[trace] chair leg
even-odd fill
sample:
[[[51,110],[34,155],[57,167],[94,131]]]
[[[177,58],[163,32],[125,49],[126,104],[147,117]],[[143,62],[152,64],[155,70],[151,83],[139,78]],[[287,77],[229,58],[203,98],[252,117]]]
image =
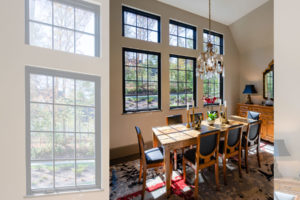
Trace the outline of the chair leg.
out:
[[[227,185],[226,172],[226,157],[227,156],[223,155],[223,171],[224,181],[224,185]]]
[[[218,192],[220,190],[219,185],[219,171],[218,167],[219,169],[218,163],[218,161],[215,165],[215,175],[216,189]]]
[[[246,144],[245,151],[245,161],[246,169],[246,173],[249,173],[248,160],[248,147]]]
[[[199,178],[199,167],[198,164],[195,170],[195,173],[196,177],[195,178],[195,182],[194,195],[195,199],[198,199],[198,192]]]
[[[177,170],[177,152],[178,151],[174,150],[174,170]]]
[[[242,174],[241,161],[242,157],[241,159],[241,151],[240,149],[238,156],[238,160],[239,164],[238,162],[239,166],[239,174],[240,178],[242,178]]]
[[[260,146],[259,148],[260,144],[258,141],[257,148],[257,159],[259,168],[261,168],[260,155]]]
[[[146,180],[147,172],[145,168],[143,171],[143,181],[142,196],[142,200],[144,200],[145,191],[146,185]]]
[[[183,157],[182,161],[183,175],[184,182],[186,182],[186,167],[185,160]]]
[[[143,167],[142,163],[142,159],[140,159],[140,165],[139,178],[139,183],[141,181],[142,171]]]

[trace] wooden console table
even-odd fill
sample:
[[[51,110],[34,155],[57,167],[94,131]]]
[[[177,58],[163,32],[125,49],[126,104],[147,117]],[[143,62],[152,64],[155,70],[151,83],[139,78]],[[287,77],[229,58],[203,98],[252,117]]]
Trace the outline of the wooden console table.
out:
[[[238,104],[238,110],[237,112],[239,116],[243,117],[247,117],[247,112],[249,111],[253,111],[261,113],[260,119],[262,120],[261,134],[261,138],[264,140],[266,140],[273,143],[274,141],[274,110],[273,106],[267,106],[252,104]]]

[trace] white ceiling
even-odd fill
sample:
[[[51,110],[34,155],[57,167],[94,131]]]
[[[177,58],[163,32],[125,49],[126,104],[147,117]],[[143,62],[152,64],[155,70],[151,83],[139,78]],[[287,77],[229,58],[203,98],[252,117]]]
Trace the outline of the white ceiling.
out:
[[[228,25],[232,24],[239,19],[262,5],[269,0],[212,0],[211,5],[212,3],[212,19],[223,24]],[[208,18],[208,0],[157,0],[159,1],[190,12]]]

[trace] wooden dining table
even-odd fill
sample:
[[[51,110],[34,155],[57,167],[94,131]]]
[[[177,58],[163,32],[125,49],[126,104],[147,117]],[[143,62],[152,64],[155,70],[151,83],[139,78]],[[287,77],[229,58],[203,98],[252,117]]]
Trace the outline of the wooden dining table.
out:
[[[153,136],[153,147],[158,147],[158,145],[164,146],[165,169],[170,169],[170,152],[173,150],[179,149],[193,145],[197,145],[197,136],[202,133],[202,134],[211,131],[216,130],[220,130],[221,134],[220,136],[220,140],[224,139],[224,135],[227,129],[235,125],[243,125],[243,131],[246,131],[248,124],[253,122],[256,120],[253,120],[237,116],[230,116],[227,124],[222,124],[218,118],[214,124],[214,125],[210,126],[206,120],[201,122],[201,127],[197,130],[193,128],[187,128],[185,124],[178,124],[166,126],[154,127],[152,128]],[[166,174],[166,191],[168,197],[171,193],[171,175],[170,170],[165,170]]]

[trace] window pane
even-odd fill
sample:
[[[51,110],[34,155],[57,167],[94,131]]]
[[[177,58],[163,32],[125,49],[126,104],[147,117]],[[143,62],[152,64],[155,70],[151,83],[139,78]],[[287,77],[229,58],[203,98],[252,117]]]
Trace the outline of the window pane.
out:
[[[141,81],[147,81],[148,79],[147,72],[147,68],[143,68],[139,67],[137,68],[138,72],[138,80]]]
[[[94,159],[95,157],[95,135],[93,134],[79,134],[77,133],[76,137],[76,141],[77,147],[76,145],[77,155],[76,153],[77,158],[82,159]]]
[[[186,74],[187,78],[187,82],[189,82],[193,83],[193,71],[187,71]]]
[[[32,160],[31,165],[31,189],[35,189],[52,188],[53,186],[53,165],[52,161],[50,162],[33,162]]]
[[[39,21],[42,22],[52,24],[52,1],[50,0],[30,0],[29,3],[29,16],[31,20]]]
[[[52,131],[53,129],[53,107],[52,105],[44,104],[31,103],[30,106],[30,111],[31,131]]]
[[[53,154],[52,150],[53,146],[53,133],[51,132],[31,132],[31,159],[34,160],[43,160],[52,159],[52,154]]]
[[[95,161],[93,160],[79,160],[81,161],[77,161],[76,173],[77,177],[77,185],[90,185],[95,184]]]
[[[58,3],[54,1],[53,3],[54,19],[54,25],[60,26],[63,27],[70,28],[74,29],[74,7]]]
[[[148,94],[151,95],[158,95],[158,83],[156,82],[149,82],[148,89]]]
[[[30,36],[29,40],[30,45],[47,48],[52,48],[52,30],[51,26],[44,25],[36,23],[30,22],[29,27],[30,25]]]
[[[178,71],[178,81],[181,82],[186,82],[186,71]]]
[[[63,78],[55,77],[54,89],[55,93],[54,92],[55,98],[55,103],[66,104],[70,104],[74,105],[74,84],[75,84],[73,79],[69,79]]]
[[[169,44],[172,46],[177,46],[177,36],[174,36],[170,35],[169,38]]]
[[[186,65],[187,68],[185,69],[193,71],[194,65],[194,61],[189,59],[186,60],[187,67]]]
[[[74,122],[75,118],[74,115],[74,107],[72,106],[61,106],[55,105],[55,117],[54,115],[55,123],[55,131],[71,132],[75,131]]]
[[[178,69],[183,70],[185,70],[186,69],[185,64],[186,59],[179,58],[178,61]]]
[[[189,103],[189,105],[192,105],[193,101],[192,103],[193,99],[193,94],[187,94],[187,103]]]
[[[147,34],[147,30],[145,29],[137,28],[137,39],[143,40],[147,40],[147,36],[148,38]]]
[[[138,95],[142,96],[147,95],[147,82],[138,82]]]
[[[152,95],[154,96],[149,96],[149,101],[148,99],[149,107],[150,109],[157,108],[158,108],[158,96],[156,95]]]
[[[75,157],[75,134],[73,133],[55,133],[55,158],[58,159],[74,159]]]
[[[172,95],[171,93],[170,98],[170,107],[174,107],[178,106],[178,97],[176,93],[176,95]]]
[[[158,81],[158,69],[153,69],[149,68],[148,71],[148,81]]]
[[[178,103],[179,101],[178,106],[185,106],[186,104],[186,95],[184,94],[179,94],[179,98]]]
[[[158,56],[156,55],[152,55],[148,54],[148,67],[154,68],[158,68]]]
[[[180,94],[184,94],[186,91],[186,83],[178,83],[179,87],[178,92]]]
[[[126,51],[125,54],[125,65],[132,66],[136,66],[136,53],[134,52],[130,52]]]
[[[143,67],[147,67],[147,54],[139,53],[137,55],[137,63],[138,61],[137,65]]]
[[[125,10],[124,14],[125,20],[124,19],[125,24],[127,24],[131,25],[136,26],[136,15],[134,13],[126,12]]]
[[[208,35],[205,33],[203,33],[203,42],[208,42]]]
[[[73,161],[56,161],[55,164],[55,186],[58,187],[74,186],[75,184],[75,161],[71,160]]]
[[[148,31],[148,41],[153,42],[158,42],[158,33],[154,31]]]
[[[55,50],[59,50],[72,53],[73,51],[74,53],[74,32],[72,31],[67,30],[58,28],[54,28],[54,48]]]
[[[170,57],[169,61],[170,63],[170,69],[177,69],[177,61],[178,59],[174,57]]]
[[[185,30],[187,30],[183,27],[178,26],[178,36],[185,37],[186,37],[186,33]]]
[[[36,102],[45,102],[52,103],[53,101],[53,89],[52,91],[53,85],[53,80],[51,76],[50,76],[31,74],[30,77],[30,100]]]
[[[193,83],[187,83],[186,86],[186,92],[192,94],[193,94]]]
[[[95,83],[90,81],[76,80],[76,104],[79,105],[91,106],[95,106]]]
[[[172,94],[176,94],[177,96],[178,90],[178,86],[177,82],[170,82],[170,93]]]
[[[140,110],[144,110],[148,109],[148,105],[147,96],[139,96],[138,99],[138,109]]]
[[[125,84],[125,95],[136,95],[136,82],[130,81],[126,81]]]
[[[178,46],[181,47],[185,47],[185,38],[178,37]]]
[[[158,20],[154,19],[148,18],[148,29],[158,31]]]
[[[127,37],[132,38],[136,38],[137,37],[136,34],[137,34],[136,31],[136,27],[132,27],[132,26],[125,25],[124,28],[124,35]]]
[[[76,16],[75,19],[76,20],[75,25],[76,26],[75,29],[80,31],[87,32],[93,34],[95,33],[95,15],[94,13],[89,11],[76,8],[75,11]]]
[[[186,39],[186,48],[188,48],[193,49],[194,47],[193,40],[189,39]]]
[[[137,108],[137,99],[134,95],[134,97],[125,97],[125,110],[128,111],[135,111]]]
[[[84,107],[77,107],[76,110],[76,131],[79,132],[95,132],[95,110],[94,108]]]
[[[192,29],[188,29],[187,27],[186,32],[186,37],[192,39],[193,39],[193,30]]]
[[[139,15],[137,15],[137,26],[140,27],[147,28],[147,18],[143,16]]]
[[[170,81],[178,81],[178,70],[170,70],[169,73],[169,77]]]
[[[84,55],[93,56],[95,55],[95,37],[90,35],[78,33],[76,31],[76,53]]]
[[[177,35],[177,26],[172,24],[169,24],[169,34],[176,35]]]

